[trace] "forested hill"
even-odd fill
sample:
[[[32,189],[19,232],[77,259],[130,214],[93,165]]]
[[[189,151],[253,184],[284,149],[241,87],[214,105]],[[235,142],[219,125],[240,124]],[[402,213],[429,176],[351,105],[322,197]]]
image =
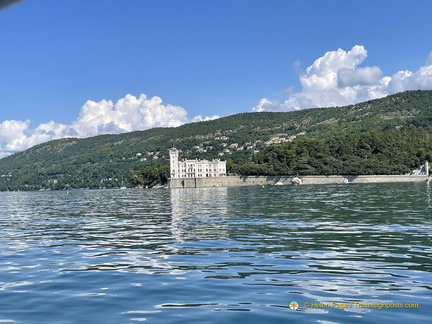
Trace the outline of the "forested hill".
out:
[[[168,153],[167,149],[174,146],[182,150],[184,158],[193,158],[250,159],[252,155],[274,145],[313,138],[319,140],[344,137],[374,131],[384,132],[398,130],[408,126],[428,131],[432,118],[432,91],[408,91],[379,99],[343,107],[312,109],[280,113],[265,112],[257,113],[243,113],[205,122],[193,123],[174,128],[159,128],[116,135],[105,135],[82,139],[71,138],[52,141],[38,145],[0,160],[0,190],[22,190],[84,188],[106,188],[128,186],[135,173],[150,165],[162,165],[167,164]]]

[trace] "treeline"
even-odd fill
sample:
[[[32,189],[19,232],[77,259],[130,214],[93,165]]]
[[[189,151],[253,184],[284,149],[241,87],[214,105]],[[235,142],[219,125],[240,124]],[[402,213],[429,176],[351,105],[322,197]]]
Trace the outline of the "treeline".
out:
[[[230,172],[238,173],[244,175],[333,175],[337,174],[352,175],[395,174],[406,174],[424,164],[426,160],[431,161],[432,155],[432,128],[408,126],[403,128],[383,131],[372,131],[354,134],[328,139],[321,139],[311,138],[303,140],[296,140],[286,144],[270,146],[247,160],[235,160],[228,164]]]
[[[138,172],[132,177],[131,182],[135,187],[146,187],[148,188],[160,185],[166,185],[170,174],[170,169],[169,165],[163,165],[161,166],[149,166]]]

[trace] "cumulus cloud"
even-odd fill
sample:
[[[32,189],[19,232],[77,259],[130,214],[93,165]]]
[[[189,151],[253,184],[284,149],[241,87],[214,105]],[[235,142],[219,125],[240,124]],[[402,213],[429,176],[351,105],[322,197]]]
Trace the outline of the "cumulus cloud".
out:
[[[214,120],[220,118],[220,116],[218,115],[208,116],[202,117],[202,115],[198,115],[193,118],[192,118],[191,122],[196,122],[207,121]]]
[[[156,127],[172,127],[179,126],[189,121],[187,117],[187,111],[182,107],[170,105],[163,105],[160,97],[153,97],[148,100],[146,94],[141,94],[138,98],[129,94],[114,104],[112,101],[102,100],[98,102],[88,100],[83,106],[77,121],[73,122],[71,127],[78,137],[84,137],[93,136],[101,134],[129,132],[136,130],[141,130]]]
[[[422,89],[432,89],[432,51],[425,65],[415,72],[409,71],[400,71],[390,76],[384,76],[380,68],[376,66],[368,67],[358,67],[367,59],[367,50],[362,46],[357,45],[347,52],[341,49],[327,52],[304,71],[299,73],[299,80],[302,88],[301,92],[290,92],[286,100],[280,102],[263,97],[251,111],[287,111],[308,108],[339,106],[347,105],[363,101],[380,98],[391,94],[407,90]],[[295,70],[299,69],[300,64],[297,60],[294,65]]]
[[[110,100],[102,100],[98,102],[88,100],[82,107],[77,119],[70,124],[60,124],[53,121],[38,125],[34,130],[30,126],[30,121],[8,120],[0,123],[0,158],[18,151],[24,150],[37,144],[51,140],[69,137],[75,137],[82,138],[104,134],[115,134],[158,127],[175,127],[190,122],[205,121],[219,118],[219,116],[203,117],[199,115],[189,119],[186,110],[180,106],[164,105],[161,98],[156,96],[148,99],[144,93],[137,97],[129,94],[114,103]]]
[[[22,141],[26,139],[26,136],[24,132],[28,129],[30,122],[29,120],[25,121],[7,120],[0,124],[0,150],[3,152],[14,151],[20,146]]]
[[[382,72],[380,68],[375,66],[376,67],[368,67],[353,69],[340,69],[337,74],[338,87],[343,88],[348,86],[363,85],[373,85],[379,82],[382,76]]]

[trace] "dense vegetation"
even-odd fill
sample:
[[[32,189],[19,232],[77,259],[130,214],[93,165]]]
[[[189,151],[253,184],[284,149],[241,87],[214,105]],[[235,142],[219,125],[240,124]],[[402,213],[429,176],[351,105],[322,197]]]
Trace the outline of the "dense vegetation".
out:
[[[144,187],[148,188],[151,187],[164,185],[167,183],[170,173],[170,169],[168,165],[164,165],[159,167],[157,166],[149,166],[145,168],[141,171],[137,172],[137,174],[132,177],[131,182],[134,186],[140,187]]]
[[[232,170],[246,174],[277,174],[388,173],[405,173],[419,166],[430,154],[429,136],[432,117],[432,91],[409,91],[380,99],[343,107],[312,109],[282,113],[244,113],[205,122],[187,124],[176,128],[159,128],[116,135],[105,135],[82,139],[69,138],[44,143],[0,160],[0,190],[24,190],[86,188],[112,188],[125,186],[148,185],[161,180],[145,176],[145,168],[151,166],[158,168],[168,164],[168,148],[173,146],[182,150],[182,157],[207,159],[218,158],[227,159]],[[295,136],[295,141],[277,146],[275,138],[292,140]]]
[[[249,160],[235,160],[230,171],[248,175],[327,175],[342,174],[346,175],[397,174],[406,174],[423,164],[426,160],[430,161],[432,156],[432,128],[419,128],[408,126],[399,130],[373,131],[348,135],[327,139],[319,139],[311,138],[303,140],[296,140],[288,144],[270,146],[257,154]]]

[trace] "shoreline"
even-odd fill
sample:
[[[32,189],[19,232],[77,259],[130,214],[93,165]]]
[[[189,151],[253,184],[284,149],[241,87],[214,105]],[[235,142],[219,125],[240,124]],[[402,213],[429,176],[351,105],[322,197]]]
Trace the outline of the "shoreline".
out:
[[[300,179],[300,185],[323,184],[338,184],[361,183],[380,183],[403,182],[416,182],[429,181],[429,177],[425,175],[359,175],[355,176],[351,175],[343,175],[317,176],[310,175],[306,176],[301,176],[297,177],[293,176],[233,176],[219,177],[197,178],[168,179],[168,188],[172,189],[177,188],[194,188],[217,187],[259,186],[262,185],[293,185],[293,179],[295,178]]]

